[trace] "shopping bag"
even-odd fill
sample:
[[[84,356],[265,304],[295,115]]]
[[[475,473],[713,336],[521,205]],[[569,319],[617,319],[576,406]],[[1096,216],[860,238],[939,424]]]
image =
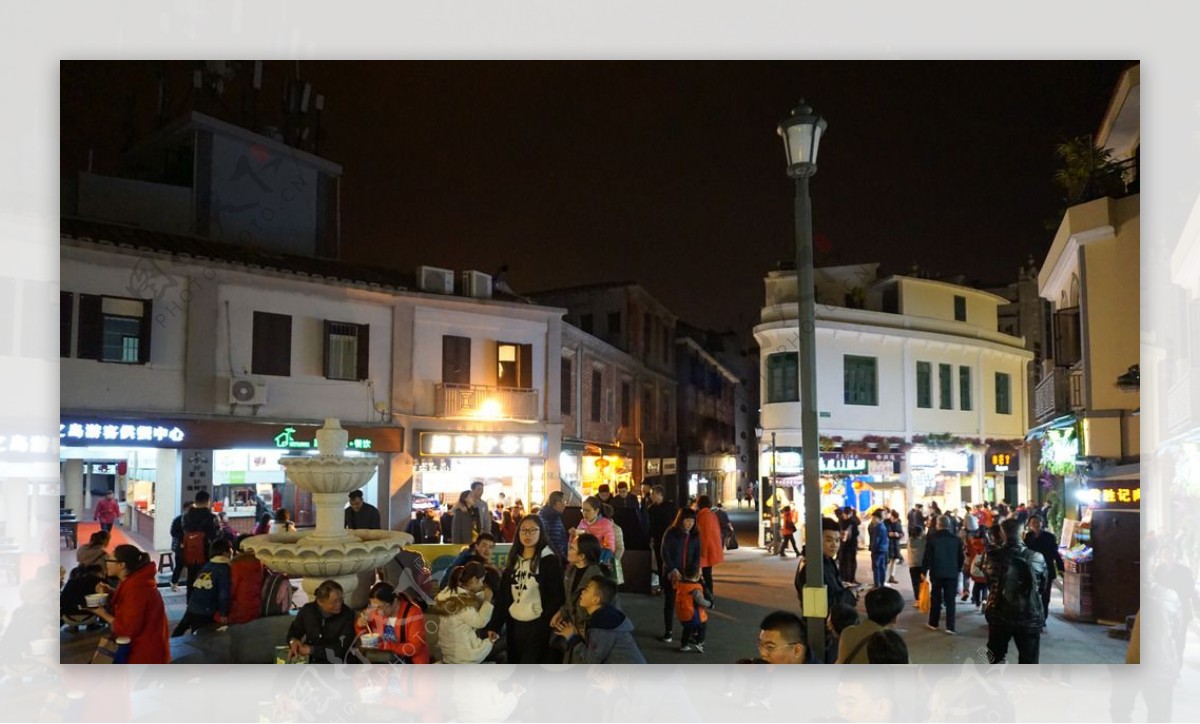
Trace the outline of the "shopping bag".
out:
[[[726,546],[726,550],[737,550],[739,546],[738,541],[736,535],[731,534],[727,536]]]
[[[110,636],[102,636],[99,641],[96,649],[89,663],[92,664],[113,664],[117,653],[118,645],[115,638]]]
[[[928,613],[931,608],[931,584],[927,577],[923,581],[920,588],[920,593],[917,601],[919,610],[924,613]]]

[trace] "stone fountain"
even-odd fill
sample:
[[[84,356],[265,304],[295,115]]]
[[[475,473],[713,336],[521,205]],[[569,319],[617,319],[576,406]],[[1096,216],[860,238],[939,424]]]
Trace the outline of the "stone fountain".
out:
[[[346,457],[348,434],[337,419],[329,418],[316,434],[319,455],[292,455],[280,457],[287,479],[312,494],[316,520],[316,530],[291,533],[278,532],[246,538],[241,547],[254,553],[262,563],[273,570],[295,577],[303,577],[302,586],[311,600],[318,584],[330,578],[342,586],[347,604],[352,606],[365,600],[366,591],[357,591],[361,574],[373,571],[394,558],[405,545],[412,543],[413,537],[405,532],[386,530],[345,530],[344,511],[348,493],[361,488],[373,475],[379,463],[378,456]]]

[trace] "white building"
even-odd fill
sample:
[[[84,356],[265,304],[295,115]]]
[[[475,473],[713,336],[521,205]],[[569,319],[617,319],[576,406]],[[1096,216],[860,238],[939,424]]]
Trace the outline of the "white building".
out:
[[[350,433],[352,449],[381,455],[381,471],[363,491],[393,529],[407,526],[412,492],[455,495],[477,478],[486,482],[488,497],[540,501],[557,483],[560,430],[558,376],[562,310],[489,298],[485,276],[474,275],[468,288],[482,299],[411,290],[423,287],[453,292],[453,275],[428,269],[414,285],[401,274],[239,247],[112,224],[63,218],[61,254],[61,458],[66,507],[79,511],[91,507],[91,491],[115,489],[131,509],[129,523],[158,549],[170,548],[169,525],[183,501],[206,489],[224,506],[237,530],[252,528],[257,494],[267,507],[288,507],[299,525],[312,524],[309,498],[286,483],[276,461],[283,451],[309,448],[323,417],[339,417]]]
[[[988,500],[1002,500],[1016,488],[1016,502],[1029,498],[1031,475],[1018,454],[1027,425],[1027,366],[1032,357],[1022,339],[997,332],[997,308],[1008,300],[980,290],[925,279],[895,276],[877,280],[878,263],[817,269],[816,358],[824,508],[852,503],[863,509],[879,504],[905,511],[913,502],[935,500],[944,508]],[[764,429],[760,475],[793,485],[799,482],[801,449],[796,284],[793,271],[776,271],[766,278],[766,305],[754,333],[761,351],[761,424]],[[774,436],[776,457],[770,457]]]

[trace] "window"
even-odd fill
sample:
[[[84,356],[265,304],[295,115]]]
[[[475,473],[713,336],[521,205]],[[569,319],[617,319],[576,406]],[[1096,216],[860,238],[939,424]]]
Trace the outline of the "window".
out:
[[[603,389],[602,376],[601,371],[594,369],[592,373],[591,402],[591,421],[600,423],[602,414]]]
[[[497,373],[496,382],[497,386],[505,388],[532,389],[532,345],[503,342],[497,342]]]
[[[587,334],[592,334],[594,322],[593,315],[589,313],[580,315],[580,329]]]
[[[996,391],[996,410],[997,414],[1011,414],[1010,381],[1010,374],[998,372],[995,373]]]
[[[652,320],[651,316],[648,312],[643,315],[643,358],[649,358],[651,354],[652,334]]]
[[[253,315],[253,338],[251,371],[255,374],[283,376],[290,376],[292,316],[255,311]]]
[[[947,410],[953,409],[952,384],[952,366],[949,364],[939,364],[939,405],[940,409]]]
[[[917,407],[927,409],[932,408],[931,369],[931,362],[917,361]]]
[[[621,331],[621,312],[610,312],[607,316],[607,334],[611,337],[616,337],[620,335]]]
[[[866,405],[873,406],[878,404],[877,389],[877,358],[871,357],[844,355],[844,403],[850,405]]]
[[[642,423],[642,429],[644,434],[653,429],[652,427],[654,419],[654,394],[652,388],[645,388],[643,398]]]
[[[64,358],[71,358],[71,349],[74,294],[70,292],[60,292],[60,356]]]
[[[1055,346],[1054,359],[1057,366],[1071,366],[1079,362],[1082,358],[1080,311],[1078,307],[1068,308],[1054,312]]]
[[[971,368],[964,366],[959,366],[959,389],[960,409],[966,411],[972,410],[971,381]]]
[[[324,324],[325,351],[324,360],[325,377],[329,379],[344,380],[365,380],[369,378],[369,325],[338,322],[326,320]]]
[[[443,359],[442,382],[449,385],[469,385],[471,381],[471,339],[466,337],[447,335],[443,335]]]
[[[79,299],[79,312],[77,354],[79,358],[118,363],[135,364],[145,364],[149,363],[152,301],[96,295],[80,294]],[[67,302],[68,341],[71,304]],[[60,348],[62,343],[60,327]]]
[[[570,415],[572,411],[573,381],[572,366],[572,359],[563,357],[561,360],[561,381],[560,410],[562,415]]]
[[[767,403],[799,401],[798,380],[798,355],[795,351],[771,354],[767,359]]]
[[[954,297],[954,319],[957,321],[966,321],[967,317],[966,304],[966,299],[964,296],[956,295]]]
[[[627,427],[631,426],[631,386],[629,382],[622,382],[621,390],[620,409],[620,417],[622,426]]]

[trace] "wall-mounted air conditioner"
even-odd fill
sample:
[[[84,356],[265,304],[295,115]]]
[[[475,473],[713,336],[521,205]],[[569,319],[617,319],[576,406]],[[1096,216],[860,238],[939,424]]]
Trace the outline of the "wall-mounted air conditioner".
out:
[[[462,292],[463,296],[481,299],[490,299],[492,296],[492,279],[491,275],[477,271],[471,270],[462,272]]]
[[[229,397],[229,405],[262,405],[267,403],[267,384],[244,378],[234,378],[230,380]]]
[[[440,294],[454,294],[454,274],[453,270],[427,266],[418,266],[417,271],[417,279],[418,287],[421,291]]]

